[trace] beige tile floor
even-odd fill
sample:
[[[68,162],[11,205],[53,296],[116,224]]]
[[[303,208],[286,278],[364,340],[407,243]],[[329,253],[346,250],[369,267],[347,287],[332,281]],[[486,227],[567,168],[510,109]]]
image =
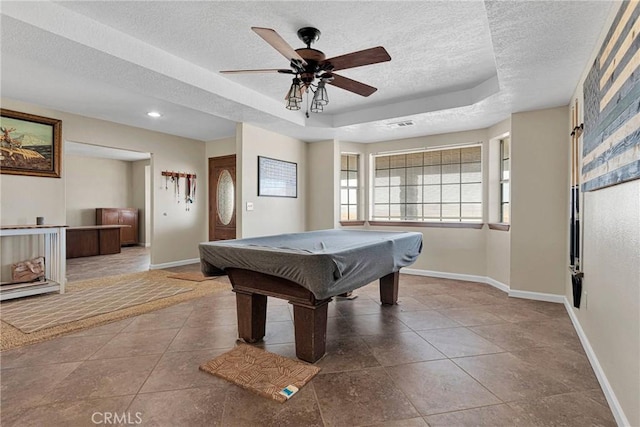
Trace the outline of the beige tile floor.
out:
[[[366,426],[615,426],[615,422],[563,305],[514,299],[484,284],[402,275],[399,306],[383,307],[378,303],[375,283],[357,291],[358,299],[333,301],[329,309],[327,355],[316,364],[323,370],[290,401],[280,404],[258,396],[198,370],[198,365],[233,347],[237,336],[234,293],[224,292],[60,338],[0,354],[2,426],[92,426],[105,420],[105,413],[126,416],[130,424],[166,426]],[[284,301],[269,298],[266,338],[260,346],[285,356],[294,357],[294,332],[290,306]],[[69,272],[83,278],[82,267],[70,265]],[[197,265],[173,269],[177,271],[192,271]]]

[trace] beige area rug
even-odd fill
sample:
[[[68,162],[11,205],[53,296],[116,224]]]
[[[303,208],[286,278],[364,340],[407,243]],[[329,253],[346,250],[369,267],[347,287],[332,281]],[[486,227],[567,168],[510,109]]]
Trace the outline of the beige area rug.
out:
[[[199,282],[212,279],[211,277],[206,277],[200,272],[187,272],[185,273],[175,274],[167,277],[171,278],[190,281]]]
[[[293,390],[300,389],[306,384],[319,372],[320,368],[304,362],[283,357],[246,344],[240,344],[233,349],[200,366],[201,370],[213,374],[260,395],[282,403],[288,400],[291,396],[289,392],[283,391],[283,389]]]
[[[168,278],[171,272],[159,270],[141,272],[68,283],[65,294],[50,294],[41,296],[5,301],[0,306],[1,329],[0,334],[0,351],[46,340],[63,334],[101,325],[167,307],[179,303],[223,291],[231,291],[231,286],[226,275],[197,283]]]

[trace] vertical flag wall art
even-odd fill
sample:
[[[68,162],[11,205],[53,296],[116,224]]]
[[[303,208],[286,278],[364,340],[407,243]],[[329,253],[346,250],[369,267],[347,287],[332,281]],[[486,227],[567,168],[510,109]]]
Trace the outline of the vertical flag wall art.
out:
[[[592,191],[624,182],[640,178],[640,6],[640,2],[635,0],[623,2],[591,70],[584,83],[584,124],[581,179],[583,191]]]

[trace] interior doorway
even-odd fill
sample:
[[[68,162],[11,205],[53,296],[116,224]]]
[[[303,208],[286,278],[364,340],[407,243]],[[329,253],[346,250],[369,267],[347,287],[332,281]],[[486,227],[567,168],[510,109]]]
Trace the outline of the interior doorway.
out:
[[[236,192],[236,154],[232,155],[209,158],[208,184],[209,192],[209,241],[232,239],[236,239],[236,208],[235,204]]]
[[[76,142],[65,141],[64,154],[66,195],[65,199],[66,223],[69,227],[67,234],[67,274],[73,278],[73,269],[77,267],[78,279],[86,275],[84,270],[96,256],[115,257],[115,250],[105,251],[102,247],[101,232],[84,229],[101,224],[111,224],[108,213],[115,212],[118,224],[129,225],[120,229],[120,241],[121,251],[116,254],[126,260],[129,254],[133,271],[148,270],[150,262],[151,228],[151,153],[146,153]],[[76,233],[72,236],[68,235],[70,231]]]

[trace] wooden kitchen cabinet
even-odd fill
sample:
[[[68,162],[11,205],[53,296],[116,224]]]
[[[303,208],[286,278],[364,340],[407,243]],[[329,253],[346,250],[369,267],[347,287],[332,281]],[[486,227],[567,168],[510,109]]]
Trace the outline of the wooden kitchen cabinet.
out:
[[[120,245],[133,245],[138,243],[138,209],[128,208],[96,208],[96,225],[113,225],[128,226],[120,228]]]

